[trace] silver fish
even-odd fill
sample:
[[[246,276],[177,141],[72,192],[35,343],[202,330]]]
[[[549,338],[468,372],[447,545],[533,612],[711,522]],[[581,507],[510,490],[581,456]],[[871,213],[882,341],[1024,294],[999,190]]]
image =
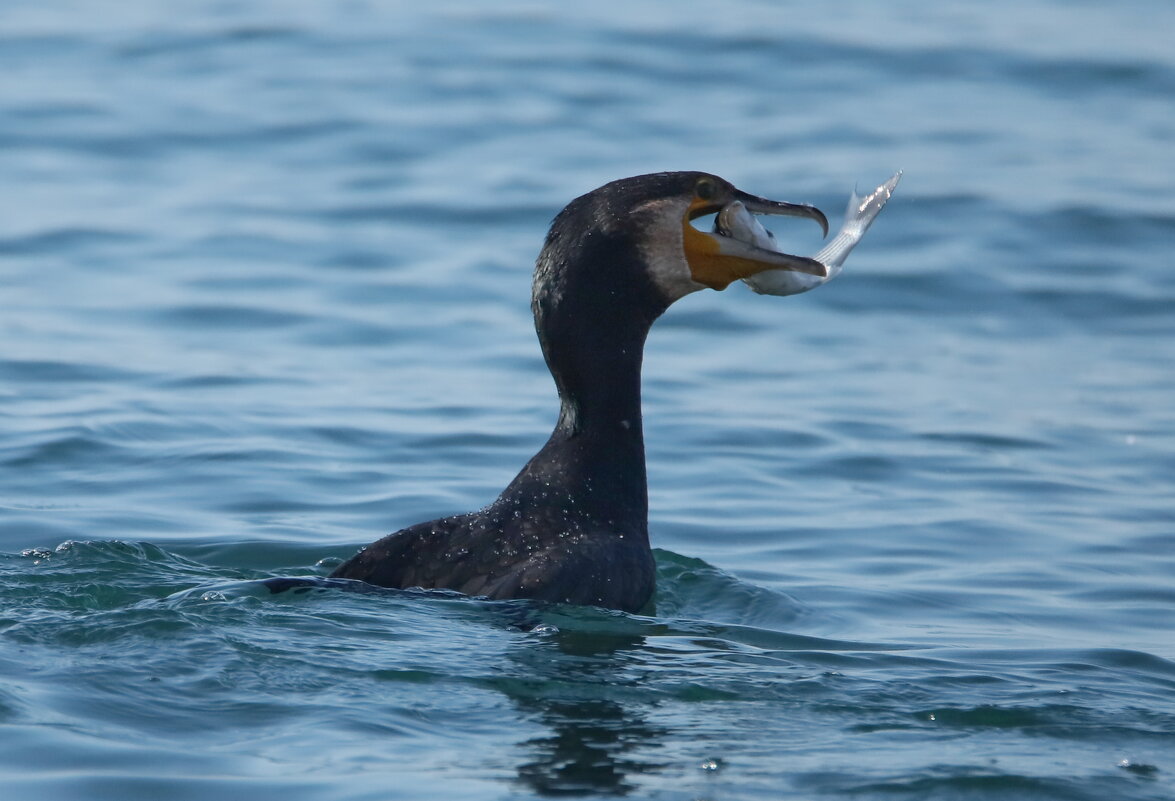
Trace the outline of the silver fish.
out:
[[[768,270],[742,280],[757,293],[781,296],[798,294],[822,285],[839,274],[846,259],[891,196],[902,175],[901,170],[867,196],[861,197],[854,191],[849,201],[843,224],[831,241],[811,257],[828,267],[826,278],[789,270]],[[714,231],[767,250],[780,251],[773,234],[761,225],[756,217],[739,201],[734,201],[722,209],[715,219]]]

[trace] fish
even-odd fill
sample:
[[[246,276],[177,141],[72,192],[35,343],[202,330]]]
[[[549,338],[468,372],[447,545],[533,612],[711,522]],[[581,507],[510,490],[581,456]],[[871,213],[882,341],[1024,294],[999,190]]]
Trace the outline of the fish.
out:
[[[809,291],[835,278],[841,271],[846,259],[891,197],[903,174],[899,171],[863,198],[853,191],[848,204],[843,224],[834,237],[822,248],[810,257],[827,267],[827,276],[817,276],[790,270],[767,270],[741,280],[757,293],[778,296],[787,296]],[[754,245],[762,249],[781,252],[774,235],[738,200],[725,206],[715,217],[714,232]]]

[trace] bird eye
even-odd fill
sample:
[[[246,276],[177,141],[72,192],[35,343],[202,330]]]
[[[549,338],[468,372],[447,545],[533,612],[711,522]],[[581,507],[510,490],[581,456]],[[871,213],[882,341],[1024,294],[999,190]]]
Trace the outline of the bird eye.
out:
[[[711,200],[717,195],[717,188],[713,180],[707,177],[703,177],[698,180],[695,187],[695,193],[698,198],[704,200]]]

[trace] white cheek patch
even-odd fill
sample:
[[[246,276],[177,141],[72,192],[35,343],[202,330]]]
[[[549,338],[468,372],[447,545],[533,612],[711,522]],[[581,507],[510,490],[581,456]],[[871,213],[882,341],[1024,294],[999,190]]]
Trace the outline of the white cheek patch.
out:
[[[687,207],[683,201],[674,199],[658,199],[634,208],[634,214],[645,216],[648,223],[641,227],[648,233],[640,243],[642,260],[648,265],[649,276],[670,303],[706,287],[694,280],[685,256],[682,223]]]

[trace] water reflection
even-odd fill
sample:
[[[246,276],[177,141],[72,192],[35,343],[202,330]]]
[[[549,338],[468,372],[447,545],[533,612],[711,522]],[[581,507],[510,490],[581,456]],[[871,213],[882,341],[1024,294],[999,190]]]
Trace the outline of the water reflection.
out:
[[[537,794],[547,796],[624,795],[637,789],[632,777],[664,767],[652,756],[670,732],[665,727],[647,722],[646,715],[654,701],[643,692],[633,658],[645,645],[645,637],[626,633],[562,630],[546,636],[538,646],[532,641],[520,645],[509,657],[517,663],[518,674],[532,678],[525,682],[504,682],[500,688],[514,701],[523,715],[549,728],[550,734],[521,742],[521,760],[517,766],[518,780]]]

